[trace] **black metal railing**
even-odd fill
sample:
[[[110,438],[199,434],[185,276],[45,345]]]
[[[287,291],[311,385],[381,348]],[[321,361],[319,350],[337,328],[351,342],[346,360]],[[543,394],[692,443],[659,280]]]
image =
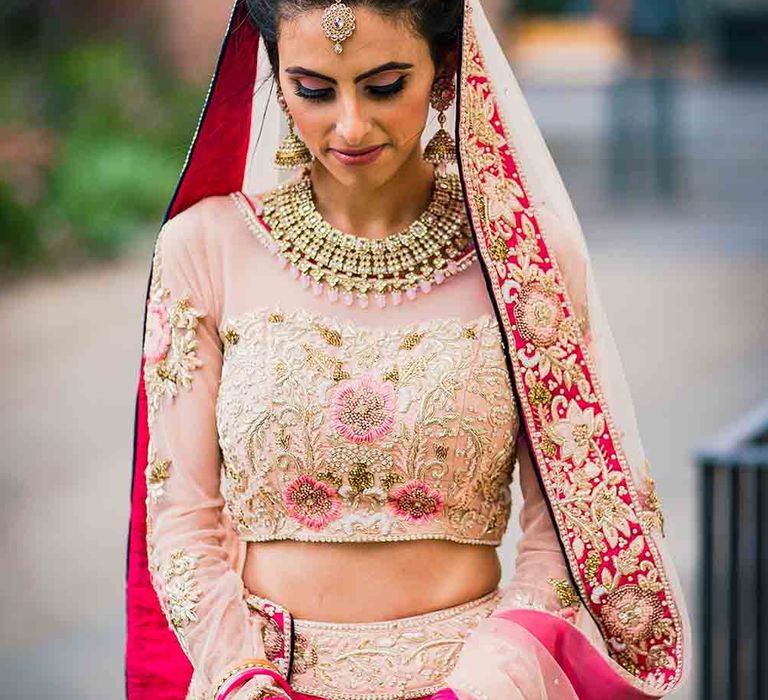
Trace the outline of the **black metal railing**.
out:
[[[768,402],[697,454],[701,483],[700,626],[699,686],[701,700],[764,700],[768,698],[768,536]]]

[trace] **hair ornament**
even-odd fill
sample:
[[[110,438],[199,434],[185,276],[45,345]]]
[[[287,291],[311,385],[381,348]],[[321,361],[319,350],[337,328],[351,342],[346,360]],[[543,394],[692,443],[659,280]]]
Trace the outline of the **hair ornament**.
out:
[[[341,54],[343,50],[342,42],[348,39],[353,33],[356,27],[356,18],[351,8],[340,0],[337,0],[324,11],[322,21],[322,27],[325,34],[330,40],[334,42],[334,50],[337,54]]]

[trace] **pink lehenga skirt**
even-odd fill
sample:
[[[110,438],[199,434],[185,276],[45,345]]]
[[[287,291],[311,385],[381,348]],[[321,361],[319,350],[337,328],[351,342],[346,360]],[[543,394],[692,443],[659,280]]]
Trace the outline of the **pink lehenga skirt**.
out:
[[[377,622],[347,623],[326,622],[293,617],[283,608],[264,598],[249,596],[246,601],[251,609],[263,615],[267,621],[264,638],[268,656],[286,672],[294,700],[374,700],[429,699],[445,687],[445,680],[453,668],[466,638],[483,618],[489,616],[497,605],[501,593],[498,589],[462,604],[418,615]]]

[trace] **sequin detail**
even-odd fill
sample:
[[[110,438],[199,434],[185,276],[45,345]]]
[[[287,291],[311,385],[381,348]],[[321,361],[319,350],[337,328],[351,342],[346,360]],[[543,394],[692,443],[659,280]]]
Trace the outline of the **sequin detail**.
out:
[[[289,514],[300,523],[313,530],[320,530],[324,528],[339,516],[341,508],[336,490],[304,473],[291,482],[287,487],[284,493],[285,506]]]
[[[398,488],[392,492],[389,498],[390,505],[397,516],[415,523],[428,522],[436,517],[442,508],[443,502],[441,494],[436,490],[431,488],[421,480],[414,480]]]
[[[184,630],[187,625],[197,620],[197,608],[200,598],[200,593],[194,574],[199,556],[188,554],[184,549],[178,549],[171,554],[168,562],[162,572],[163,592],[169,621],[184,650],[188,653],[188,649],[184,635]]]
[[[346,385],[339,389],[333,401],[331,411],[334,427],[341,436],[356,443],[369,443],[381,438],[391,431],[394,421],[394,393],[391,384],[382,384],[367,376],[363,376],[356,382]]]
[[[225,320],[222,327],[237,332],[239,342],[225,346],[216,416],[224,467],[222,490],[240,538],[249,541],[288,539],[308,541],[389,541],[431,538],[499,545],[509,519],[515,440],[519,423],[496,320],[490,313],[470,322],[436,318],[400,328],[384,329],[353,325],[303,310],[287,311],[265,308]]]

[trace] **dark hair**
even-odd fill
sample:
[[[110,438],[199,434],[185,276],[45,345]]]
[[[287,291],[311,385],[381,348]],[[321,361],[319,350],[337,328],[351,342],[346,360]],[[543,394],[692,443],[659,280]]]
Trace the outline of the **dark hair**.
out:
[[[455,48],[461,21],[462,5],[461,0],[346,0],[346,5],[367,7],[387,16],[403,16],[413,29],[428,41],[431,57],[437,69],[441,66],[447,53]],[[278,25],[281,20],[293,18],[300,11],[328,7],[333,0],[245,0],[251,20],[258,28],[265,45],[273,73],[277,75],[278,65],[277,41],[278,37]]]

